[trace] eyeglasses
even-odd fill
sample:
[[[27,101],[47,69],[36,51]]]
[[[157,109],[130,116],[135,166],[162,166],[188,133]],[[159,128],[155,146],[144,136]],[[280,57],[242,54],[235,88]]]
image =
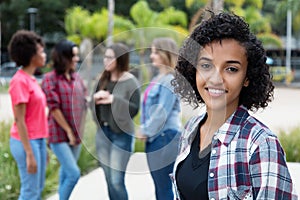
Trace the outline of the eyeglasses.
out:
[[[104,59],[112,60],[116,58],[114,56],[110,56],[104,55]]]

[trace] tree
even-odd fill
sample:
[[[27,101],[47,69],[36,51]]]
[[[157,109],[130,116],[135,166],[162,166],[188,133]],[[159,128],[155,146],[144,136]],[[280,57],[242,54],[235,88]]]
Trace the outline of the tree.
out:
[[[113,39],[112,34],[113,36],[114,20],[114,16],[115,4],[114,0],[108,0],[108,35],[107,44],[108,46],[112,44],[113,43]]]
[[[187,18],[185,14],[181,11],[177,10],[173,7],[170,7],[160,12],[153,11],[149,6],[146,1],[140,1],[134,4],[130,10],[130,15],[134,23],[135,29],[130,31],[132,36],[132,40],[131,41],[135,47],[140,55],[140,64],[142,68],[143,77],[144,81],[148,81],[151,75],[149,69],[145,67],[145,51],[149,48],[151,43],[154,38],[159,37],[173,37],[179,44],[187,36],[188,32],[185,27],[187,26]]]

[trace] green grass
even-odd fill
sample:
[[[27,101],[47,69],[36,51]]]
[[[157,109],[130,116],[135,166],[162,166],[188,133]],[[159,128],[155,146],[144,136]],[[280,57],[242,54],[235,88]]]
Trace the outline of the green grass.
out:
[[[8,93],[9,84],[8,86],[8,84],[4,85],[1,85],[0,83],[0,93]]]
[[[286,154],[286,160],[289,162],[300,162],[300,127],[297,127],[293,129],[288,133],[284,132],[285,131],[280,131],[279,135],[279,139],[282,146]]]

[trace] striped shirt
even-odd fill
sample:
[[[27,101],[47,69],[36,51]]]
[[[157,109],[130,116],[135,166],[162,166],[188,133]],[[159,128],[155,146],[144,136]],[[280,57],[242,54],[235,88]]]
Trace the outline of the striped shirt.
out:
[[[297,199],[297,195],[286,162],[284,152],[275,134],[270,131],[265,125],[250,115],[245,107],[240,106],[215,133],[212,140],[211,149],[210,165],[208,175],[208,194],[210,200],[229,199]],[[186,125],[182,135],[180,145],[180,152],[176,160],[173,173],[171,177],[178,200],[180,199],[177,189],[175,175],[178,164],[186,158],[190,151],[191,144],[195,136],[193,133],[197,133],[196,128],[205,115],[192,118]]]

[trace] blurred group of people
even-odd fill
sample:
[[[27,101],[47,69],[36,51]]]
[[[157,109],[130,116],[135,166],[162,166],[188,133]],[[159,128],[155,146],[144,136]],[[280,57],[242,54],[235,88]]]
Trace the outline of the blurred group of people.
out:
[[[11,129],[10,149],[18,167],[21,183],[19,200],[39,200],[44,187],[47,162],[47,143],[60,163],[58,192],[60,200],[68,200],[80,176],[80,169],[77,163],[80,155],[84,129],[85,115],[89,107],[92,111],[97,128],[95,141],[97,156],[106,178],[108,192],[110,200],[128,200],[125,182],[126,167],[133,152],[136,138],[145,142],[145,153],[155,188],[156,200],[189,199],[297,199],[297,195],[286,164],[284,152],[275,134],[263,124],[249,114],[248,111],[267,107],[273,96],[273,86],[262,44],[250,31],[243,19],[233,14],[226,13],[214,14],[210,17],[195,28],[179,50],[175,41],[167,37],[157,38],[152,41],[150,58],[152,65],[158,69],[158,74],[153,77],[143,92],[136,77],[130,73],[130,49],[124,43],[116,43],[106,47],[103,60],[104,67],[91,94],[90,102],[87,101],[89,94],[80,75],[76,71],[76,66],[79,59],[79,47],[69,40],[62,40],[55,45],[52,51],[53,70],[45,74],[40,87],[33,75],[36,70],[45,65],[46,57],[42,38],[34,32],[20,30],[14,34],[9,44],[10,57],[22,68],[14,75],[9,88],[15,120]],[[190,119],[184,127],[182,125],[180,99],[195,107],[202,105],[206,107],[205,113]],[[133,120],[140,111],[140,125],[137,129]]]

